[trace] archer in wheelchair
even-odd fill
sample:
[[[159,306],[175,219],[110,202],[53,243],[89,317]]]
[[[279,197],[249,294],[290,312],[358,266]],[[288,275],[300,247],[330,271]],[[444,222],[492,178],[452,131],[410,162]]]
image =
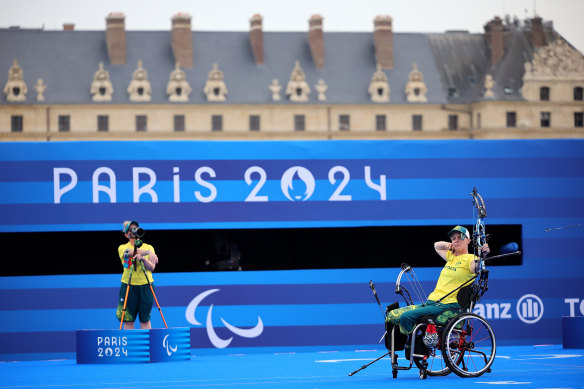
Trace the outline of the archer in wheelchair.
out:
[[[406,306],[400,308],[398,302],[388,305],[384,313],[374,285],[370,280],[370,286],[384,316],[385,322],[384,344],[389,352],[348,375],[352,375],[390,354],[393,378],[396,378],[399,370],[409,370],[415,364],[419,371],[420,378],[424,379],[428,376],[443,376],[452,372],[462,377],[477,377],[490,371],[496,354],[496,341],[492,328],[484,318],[471,312],[488,288],[488,271],[485,266],[489,249],[483,218],[487,216],[483,199],[474,188],[472,193],[474,205],[478,211],[478,218],[472,234],[463,226],[456,226],[447,234],[451,242],[441,241],[434,243],[435,252],[446,261],[433,292],[427,298],[411,266],[404,263],[397,278],[395,292],[404,298]],[[409,279],[416,298],[420,303],[415,305],[411,293],[400,283],[404,276]],[[396,351],[403,351],[409,366],[399,366]],[[489,258],[491,259],[521,253],[518,251]],[[473,253],[469,253],[469,247],[472,243]]]
[[[408,335],[412,333],[414,327],[423,316],[435,317],[440,322],[445,322],[462,309],[455,293],[448,293],[475,276],[478,265],[474,259],[474,255],[468,253],[468,246],[470,242],[470,234],[466,228],[461,226],[455,226],[448,234],[451,242],[440,241],[434,244],[435,251],[447,262],[441,272],[435,289],[428,297],[424,304],[412,305],[391,310],[386,317],[389,329],[398,324],[401,334]],[[483,248],[484,253],[489,254],[488,243]]]

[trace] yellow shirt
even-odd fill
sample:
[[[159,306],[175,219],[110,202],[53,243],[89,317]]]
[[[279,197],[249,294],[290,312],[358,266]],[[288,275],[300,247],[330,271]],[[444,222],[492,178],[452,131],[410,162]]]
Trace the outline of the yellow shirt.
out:
[[[462,254],[455,257],[453,252],[448,251],[446,257],[447,261],[441,273],[434,291],[428,296],[428,300],[436,301],[443,297],[457,288],[467,281],[474,277],[475,275],[470,269],[471,261],[475,260],[473,254]],[[454,292],[440,302],[443,304],[457,303],[457,292]]]
[[[144,268],[148,276],[148,280],[146,278],[142,269],[143,265],[142,263],[138,262],[136,266],[136,270],[132,274],[131,285],[143,285],[148,284],[149,279],[152,284],[153,280],[152,273],[148,269]],[[123,256],[126,249],[133,250],[133,246],[129,242],[125,244],[118,247],[118,251],[119,255],[122,265],[124,265],[124,261]],[[129,280],[130,268],[124,268],[124,269],[121,281],[127,284]],[[140,249],[149,250],[155,253],[154,249],[150,244],[143,243]],[[149,256],[144,256],[147,258]]]

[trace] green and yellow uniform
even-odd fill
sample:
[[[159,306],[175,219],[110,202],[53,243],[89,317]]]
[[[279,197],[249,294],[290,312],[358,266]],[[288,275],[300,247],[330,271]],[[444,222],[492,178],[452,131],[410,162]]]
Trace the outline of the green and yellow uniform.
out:
[[[122,276],[117,309],[116,316],[121,321],[122,312],[127,288],[130,277],[130,273],[132,270],[132,275],[130,288],[128,292],[128,299],[124,316],[124,322],[134,322],[138,316],[141,323],[145,323],[149,321],[154,299],[153,294],[147,282],[153,283],[153,279],[151,271],[147,270],[142,263],[138,262],[135,269],[129,267],[124,269]],[[123,267],[124,264],[124,252],[128,249],[133,251],[134,247],[130,242],[118,247],[118,253]],[[149,250],[155,254],[154,247],[144,242],[140,248],[142,250]]]

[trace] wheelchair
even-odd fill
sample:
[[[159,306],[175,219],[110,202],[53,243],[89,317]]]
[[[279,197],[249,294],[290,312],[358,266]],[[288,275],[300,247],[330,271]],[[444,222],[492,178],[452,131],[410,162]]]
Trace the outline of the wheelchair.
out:
[[[394,325],[385,321],[385,333],[383,337],[388,352],[370,363],[349,374],[350,376],[389,355],[391,360],[392,376],[396,378],[400,370],[409,370],[415,365],[419,370],[419,377],[424,380],[429,376],[446,376],[452,372],[461,377],[477,377],[490,372],[496,353],[496,339],[491,325],[482,317],[472,312],[474,306],[488,288],[488,272],[486,269],[450,293],[457,293],[457,300],[462,309],[446,311],[437,316],[424,316],[418,321],[410,335],[406,336]],[[403,264],[396,283],[396,293],[402,296],[408,305],[415,305],[409,292],[400,282],[403,275],[415,274],[409,265]],[[384,314],[374,284],[370,281],[370,286],[381,309],[385,319],[391,310],[399,308],[398,302],[387,306]],[[405,351],[406,366],[399,366],[396,351]],[[413,290],[421,289],[420,285]]]
[[[490,372],[496,353],[496,339],[491,325],[482,317],[472,312],[473,307],[487,288],[488,272],[478,277],[479,281],[469,285],[464,285],[457,290],[457,300],[462,309],[458,310],[449,310],[437,316],[422,316],[409,336],[401,334],[398,327],[386,321],[385,345],[390,355],[393,378],[397,378],[398,370],[409,370],[415,365],[419,370],[419,378],[425,379],[429,376],[445,376],[452,372],[461,377],[477,377]],[[398,283],[395,292],[403,295],[407,305],[413,305],[412,299]],[[405,358],[407,362],[406,366],[399,366],[396,351],[404,350]],[[386,307],[385,317],[392,310],[399,307],[398,302]],[[402,270],[398,279],[405,273],[412,270],[407,264],[402,266]]]

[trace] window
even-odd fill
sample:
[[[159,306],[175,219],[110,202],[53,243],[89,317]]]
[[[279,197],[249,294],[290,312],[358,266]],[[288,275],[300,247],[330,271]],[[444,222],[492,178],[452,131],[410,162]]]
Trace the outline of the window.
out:
[[[549,112],[541,112],[540,115],[540,123],[541,127],[550,127],[551,123],[551,113]]]
[[[376,130],[379,131],[385,131],[386,129],[386,115],[376,115]]]
[[[515,127],[516,127],[516,112],[506,112],[506,125],[508,128]]]
[[[222,115],[212,115],[212,131],[221,131],[223,130]]]
[[[574,115],[574,126],[577,127],[584,127],[584,113],[582,112],[575,112]]]
[[[294,130],[297,131],[304,131],[305,129],[305,115],[294,115]]]
[[[98,115],[97,118],[97,128],[99,132],[105,132],[109,131],[109,116],[105,115]]]
[[[58,131],[61,132],[69,132],[70,130],[70,116],[68,115],[59,115],[58,118]]]
[[[350,129],[350,116],[348,115],[339,115],[339,130],[344,131],[346,131]]]
[[[147,129],[147,116],[145,115],[136,115],[135,120],[136,127],[136,131],[146,131]]]
[[[176,131],[180,132],[185,131],[185,116],[183,115],[174,115],[174,131]]]
[[[449,130],[458,130],[458,115],[449,115],[448,118],[448,126]]]
[[[422,115],[412,115],[412,124],[413,130],[422,130]]]
[[[14,115],[12,116],[11,117],[11,132],[22,132],[23,130],[23,116],[21,115]]]
[[[451,97],[456,98],[460,97],[459,93],[457,89],[453,87],[449,87],[448,90],[448,96]]]
[[[540,100],[543,101],[549,101],[550,99],[550,88],[548,87],[541,87],[540,90]]]
[[[582,101],[583,99],[583,88],[581,87],[575,87],[573,92],[574,94],[574,100],[577,101]]]
[[[249,118],[249,130],[252,131],[259,131],[260,129],[260,116],[258,115],[250,115]]]

